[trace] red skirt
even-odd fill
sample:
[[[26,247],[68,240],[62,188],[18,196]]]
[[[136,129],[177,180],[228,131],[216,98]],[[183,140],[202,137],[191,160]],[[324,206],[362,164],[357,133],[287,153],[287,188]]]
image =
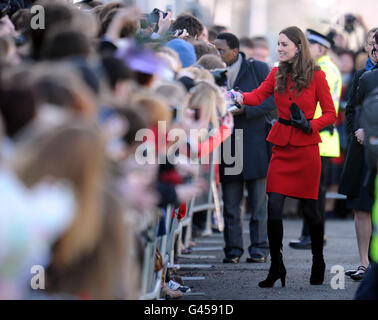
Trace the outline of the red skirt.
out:
[[[266,191],[280,194],[295,198],[301,198],[318,199],[318,194],[321,172],[321,161],[318,144],[312,144],[314,145],[302,146],[294,146],[288,145],[283,147],[277,146],[273,146],[273,151],[271,160],[269,166],[267,177],[267,184]]]

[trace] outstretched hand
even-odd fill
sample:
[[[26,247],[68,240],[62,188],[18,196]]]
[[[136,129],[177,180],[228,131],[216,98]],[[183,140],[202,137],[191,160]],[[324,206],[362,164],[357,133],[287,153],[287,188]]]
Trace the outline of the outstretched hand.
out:
[[[239,105],[243,106],[244,104],[244,99],[243,94],[237,91],[235,91],[236,97],[236,101]]]
[[[225,125],[228,129],[232,130],[234,126],[234,121],[233,116],[231,112],[228,112],[225,117],[224,117],[222,121],[222,125]]]
[[[162,36],[166,34],[168,31],[171,25],[172,19],[172,13],[169,11],[168,10],[166,17],[164,18],[162,12],[159,13],[158,30],[158,32],[157,33]]]

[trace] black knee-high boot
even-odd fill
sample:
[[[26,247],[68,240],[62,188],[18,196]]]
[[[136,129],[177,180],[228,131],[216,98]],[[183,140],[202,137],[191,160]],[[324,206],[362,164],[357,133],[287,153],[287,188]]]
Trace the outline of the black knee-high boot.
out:
[[[324,229],[323,223],[319,223],[315,224],[309,224],[309,229],[311,240],[313,258],[313,262],[311,271],[310,284],[313,285],[319,285],[323,284],[326,266],[324,261],[323,254]]]
[[[259,282],[259,287],[263,288],[272,287],[277,280],[281,278],[281,284],[283,288],[285,285],[286,270],[283,263],[282,254],[282,249],[283,227],[282,220],[268,220],[267,224],[268,228],[268,232],[269,246],[271,258],[271,264],[267,278],[263,281]]]

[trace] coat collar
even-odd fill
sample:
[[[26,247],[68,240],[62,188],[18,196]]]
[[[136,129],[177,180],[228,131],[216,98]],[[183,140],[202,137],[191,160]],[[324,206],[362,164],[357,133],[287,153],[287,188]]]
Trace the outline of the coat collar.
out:
[[[242,57],[242,61],[240,69],[236,79],[234,83],[234,87],[238,86],[239,83],[241,79],[247,71],[248,69],[248,63],[246,59],[245,54],[242,52],[238,52],[240,53]]]

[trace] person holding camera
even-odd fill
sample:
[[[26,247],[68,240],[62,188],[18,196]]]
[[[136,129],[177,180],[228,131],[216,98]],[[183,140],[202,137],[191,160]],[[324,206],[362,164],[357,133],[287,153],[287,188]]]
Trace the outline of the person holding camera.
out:
[[[222,145],[222,157],[219,169],[224,205],[224,221],[225,225],[224,234],[225,246],[224,250],[225,256],[223,263],[238,263],[244,251],[243,246],[240,206],[243,197],[245,184],[248,193],[248,201],[251,214],[249,226],[250,236],[250,245],[248,249],[249,257],[246,262],[266,262],[269,251],[268,246],[266,228],[267,214],[266,177],[269,160],[269,150],[266,140],[267,131],[269,125],[266,120],[266,115],[276,108],[273,97],[271,97],[254,108],[247,108],[243,107],[232,112],[234,116],[234,131],[229,140]],[[228,90],[239,88],[243,91],[250,91],[259,86],[269,73],[269,65],[259,61],[248,61],[243,53],[239,51],[239,39],[231,33],[222,33],[217,36],[215,45],[227,67],[226,81]],[[227,172],[237,164],[231,164],[226,160],[227,154],[224,154],[225,144],[230,143],[232,156],[242,161],[241,172],[237,174],[230,174]],[[238,130],[242,130],[242,136],[237,134]]]
[[[273,153],[269,166],[267,178],[268,208],[268,233],[271,264],[267,278],[259,283],[260,288],[272,287],[279,278],[285,287],[286,269],[283,262],[282,249],[283,230],[282,215],[285,200],[287,196],[299,199],[309,225],[313,258],[310,281],[311,286],[323,284],[326,265],[323,256],[323,243],[324,227],[317,209],[317,203],[321,171],[321,162],[318,143],[322,141],[318,132],[336,121],[336,112],[328,84],[324,73],[311,57],[308,40],[302,31],[297,27],[293,26],[282,30],[279,34],[278,43],[279,66],[273,68],[266,79],[259,88],[248,93],[238,94],[237,102],[248,105],[247,109],[253,109],[273,94],[277,105],[279,118],[269,133],[267,140],[273,144]],[[323,113],[319,118],[313,119],[318,101]]]

